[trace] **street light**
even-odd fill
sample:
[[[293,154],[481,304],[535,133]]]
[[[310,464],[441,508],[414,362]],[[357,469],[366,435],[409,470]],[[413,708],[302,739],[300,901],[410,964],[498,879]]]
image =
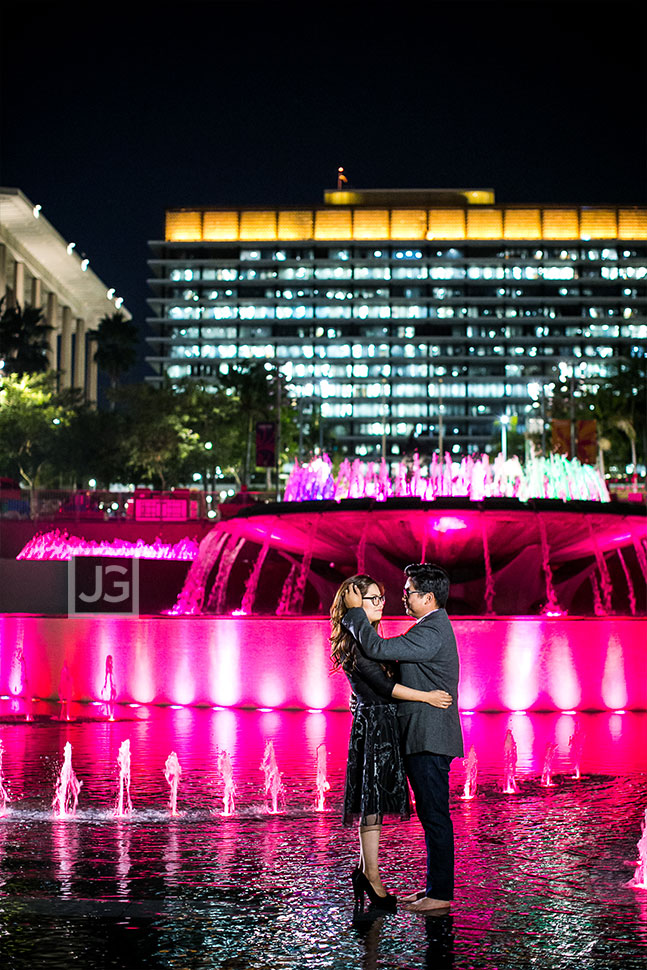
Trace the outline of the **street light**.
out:
[[[507,413],[500,416],[501,430],[501,452],[504,460],[507,460],[507,428],[510,421],[510,417]]]

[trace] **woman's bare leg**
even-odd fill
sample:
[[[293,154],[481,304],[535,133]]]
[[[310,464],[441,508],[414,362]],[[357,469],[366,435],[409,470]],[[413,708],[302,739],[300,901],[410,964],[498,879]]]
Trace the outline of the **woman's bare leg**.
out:
[[[364,873],[378,895],[387,895],[386,890],[382,883],[379,871],[379,848],[382,825],[360,825],[358,829],[360,845],[360,856],[359,867]]]

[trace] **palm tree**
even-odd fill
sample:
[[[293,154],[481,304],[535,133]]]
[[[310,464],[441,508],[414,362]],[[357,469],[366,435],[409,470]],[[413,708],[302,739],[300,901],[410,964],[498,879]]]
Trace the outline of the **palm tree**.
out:
[[[15,306],[4,308],[5,298],[0,299],[0,360],[4,360],[3,373],[8,374],[33,374],[42,373],[48,370],[48,336],[51,326],[43,322],[43,312],[41,308]]]
[[[97,345],[94,355],[94,359],[99,367],[108,375],[111,389],[116,389],[119,377],[135,364],[137,357],[138,333],[137,327],[120,311],[116,311],[111,315],[107,315],[102,318],[96,331],[92,336]]]

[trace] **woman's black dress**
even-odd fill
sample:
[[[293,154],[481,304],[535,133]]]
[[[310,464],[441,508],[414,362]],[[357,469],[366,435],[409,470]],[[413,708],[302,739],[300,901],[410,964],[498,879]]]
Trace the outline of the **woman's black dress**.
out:
[[[343,825],[351,825],[357,817],[362,825],[382,824],[384,814],[397,814],[403,819],[409,818],[411,812],[408,788],[398,734],[396,706],[390,699],[396,682],[378,663],[363,656],[358,649],[356,656],[356,664],[352,671],[345,671],[352,689],[350,706],[353,718],[350,736],[344,798]]]

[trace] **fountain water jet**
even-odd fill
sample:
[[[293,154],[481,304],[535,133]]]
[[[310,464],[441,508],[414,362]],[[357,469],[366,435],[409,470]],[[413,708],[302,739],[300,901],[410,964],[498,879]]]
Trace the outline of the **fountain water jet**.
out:
[[[463,794],[460,796],[462,800],[471,800],[476,796],[478,784],[478,761],[474,744],[469,749],[467,757],[462,762],[466,772]]]
[[[52,804],[57,818],[70,818],[75,816],[80,790],[83,784],[77,779],[72,766],[72,749],[71,744],[68,740],[64,747],[64,761],[56,785],[54,797]]]
[[[182,770],[176,753],[173,750],[169,755],[166,761],[164,771],[165,778],[170,787],[169,809],[171,817],[178,817],[177,804],[177,798],[178,788]]]
[[[506,733],[504,744],[504,768],[503,791],[506,794],[519,794],[519,788],[515,777],[517,761],[517,746],[512,732],[509,728]]]
[[[270,739],[266,744],[263,759],[260,768],[264,773],[265,783],[265,796],[270,798],[271,802],[271,806],[268,810],[270,814],[277,814],[279,810],[279,801],[284,802],[285,794],[284,788],[281,779],[281,775],[278,769],[273,742]]]
[[[569,746],[571,758],[573,765],[573,777],[578,781],[581,777],[581,767],[583,751],[584,735],[581,730],[579,722],[576,722],[573,734],[569,740]]]
[[[233,778],[233,768],[230,755],[227,751],[219,750],[218,755],[218,769],[224,785],[223,800],[223,811],[219,814],[225,817],[233,815],[235,811],[235,786]]]
[[[546,746],[543,763],[541,780],[540,784],[544,787],[554,787],[556,783],[552,780],[553,764],[557,749],[557,745],[554,743],[548,743]]]
[[[330,784],[327,779],[327,754],[324,741],[317,746],[316,755],[316,778],[317,798],[315,804],[315,810],[321,812],[325,811],[325,798],[326,794],[330,789]]]
[[[642,889],[647,889],[647,809],[645,809],[644,821],[641,824],[641,837],[637,845],[639,856],[638,862],[636,864],[636,871],[633,877],[627,885],[633,888]]]
[[[117,762],[119,770],[119,789],[117,801],[114,814],[117,818],[125,817],[132,813],[132,804],[130,794],[131,762],[130,747],[130,740],[124,740],[120,745]]]

